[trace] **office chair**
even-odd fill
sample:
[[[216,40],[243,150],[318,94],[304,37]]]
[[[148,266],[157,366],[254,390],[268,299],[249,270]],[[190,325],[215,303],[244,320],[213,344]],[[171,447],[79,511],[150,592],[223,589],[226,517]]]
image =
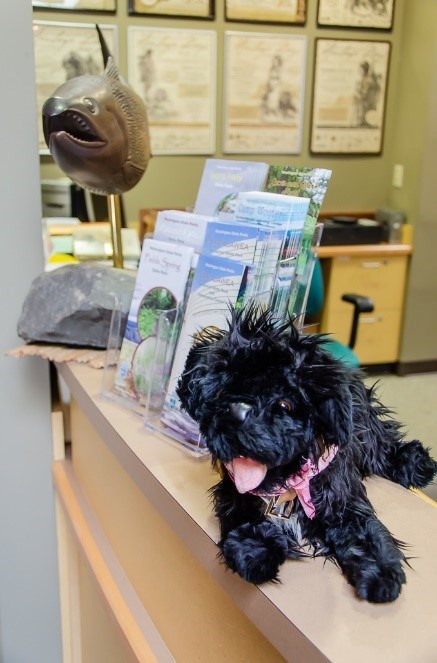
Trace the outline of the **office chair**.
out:
[[[357,367],[360,365],[359,358],[353,349],[355,345],[356,341],[359,318],[361,313],[370,313],[375,309],[372,300],[368,297],[351,293],[344,293],[341,299],[346,302],[352,304],[354,308],[350,336],[348,346],[328,336],[328,340],[324,345],[325,349],[335,357],[350,366]],[[324,293],[323,275],[320,261],[317,257],[314,261],[314,265],[311,282],[308,293],[306,308],[306,315],[317,315],[321,310],[323,305]]]

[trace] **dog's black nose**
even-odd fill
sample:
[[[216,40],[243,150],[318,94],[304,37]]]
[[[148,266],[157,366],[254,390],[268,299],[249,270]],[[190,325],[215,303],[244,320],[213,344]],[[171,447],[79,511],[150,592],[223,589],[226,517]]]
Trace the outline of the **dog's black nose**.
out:
[[[235,403],[231,403],[230,407],[230,411],[233,417],[237,419],[238,421],[242,422],[246,419],[247,415],[252,408],[252,406],[244,402],[237,402]]]

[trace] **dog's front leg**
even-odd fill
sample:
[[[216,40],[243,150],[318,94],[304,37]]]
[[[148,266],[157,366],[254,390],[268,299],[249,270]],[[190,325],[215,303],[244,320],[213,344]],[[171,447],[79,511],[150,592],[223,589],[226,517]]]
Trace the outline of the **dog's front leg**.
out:
[[[228,567],[233,571],[238,573],[244,580],[256,584],[260,584],[278,579],[279,566],[287,559],[289,550],[288,537],[277,524],[266,518],[257,524],[245,523],[230,531],[228,535],[221,541],[220,546],[222,555]]]
[[[396,541],[384,525],[375,517],[369,504],[369,514],[353,512],[344,517],[341,524],[328,526],[325,531],[325,539],[328,547],[333,553],[349,583],[354,587],[359,598],[375,603],[382,603],[394,601],[400,593],[403,584],[406,580],[402,564],[405,558]]]
[[[212,490],[213,499],[215,512],[220,524],[221,538],[218,545],[223,559],[228,567],[249,582],[256,584],[277,580],[279,567],[289,555],[289,543],[288,538],[276,524],[263,515],[265,504],[261,498],[247,494],[239,494],[236,490],[234,484],[228,477],[224,477]]]

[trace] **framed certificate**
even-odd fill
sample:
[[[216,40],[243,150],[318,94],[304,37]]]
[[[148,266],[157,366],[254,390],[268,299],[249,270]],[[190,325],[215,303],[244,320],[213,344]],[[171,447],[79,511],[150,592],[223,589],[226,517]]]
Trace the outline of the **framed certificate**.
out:
[[[32,0],[32,6],[36,9],[73,11],[84,12],[91,12],[95,13],[106,12],[115,13],[117,8],[117,0]]]
[[[390,52],[390,42],[380,41],[319,39],[316,43],[316,49],[310,150],[314,153],[345,154],[380,154],[382,150],[384,120]]]
[[[224,105],[224,137],[223,152],[228,153],[278,153],[298,154],[301,149],[302,123],[304,92],[306,52],[306,37],[286,34],[237,32],[225,32]]]
[[[186,17],[194,18],[213,19],[215,15],[215,5],[214,0],[129,0],[129,14],[134,15],[147,15],[175,17],[181,18]]]
[[[394,7],[394,0],[347,0],[319,0],[318,11],[318,25],[322,26],[345,27],[388,30],[392,28]]]
[[[268,23],[304,24],[306,20],[306,0],[225,0],[225,16],[227,20]]]
[[[215,150],[216,59],[216,32],[212,30],[194,30],[158,28],[130,26],[128,30],[128,70],[130,83],[146,104],[148,111],[152,150],[154,155],[175,154],[213,154]]]
[[[60,85],[70,79],[83,74],[96,74],[103,73],[104,68],[102,54],[97,32],[94,24],[84,23],[62,23],[43,21],[33,21],[36,76],[37,110],[40,118],[43,104],[49,98]],[[115,25],[100,24],[100,28],[110,51],[117,62],[118,57],[117,48],[117,29]],[[42,130],[42,122],[39,118],[39,148],[40,154],[49,154]]]

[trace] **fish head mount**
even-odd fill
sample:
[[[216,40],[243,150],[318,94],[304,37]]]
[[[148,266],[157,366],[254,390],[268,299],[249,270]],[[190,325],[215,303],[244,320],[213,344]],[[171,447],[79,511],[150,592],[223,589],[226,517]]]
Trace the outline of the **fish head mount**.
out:
[[[148,118],[145,103],[120,76],[113,59],[109,57],[103,75],[99,76],[87,74],[73,78],[62,84],[43,105],[42,116],[45,140],[56,163],[76,184],[97,194],[106,195],[124,193],[137,184],[145,172],[151,155]]]

